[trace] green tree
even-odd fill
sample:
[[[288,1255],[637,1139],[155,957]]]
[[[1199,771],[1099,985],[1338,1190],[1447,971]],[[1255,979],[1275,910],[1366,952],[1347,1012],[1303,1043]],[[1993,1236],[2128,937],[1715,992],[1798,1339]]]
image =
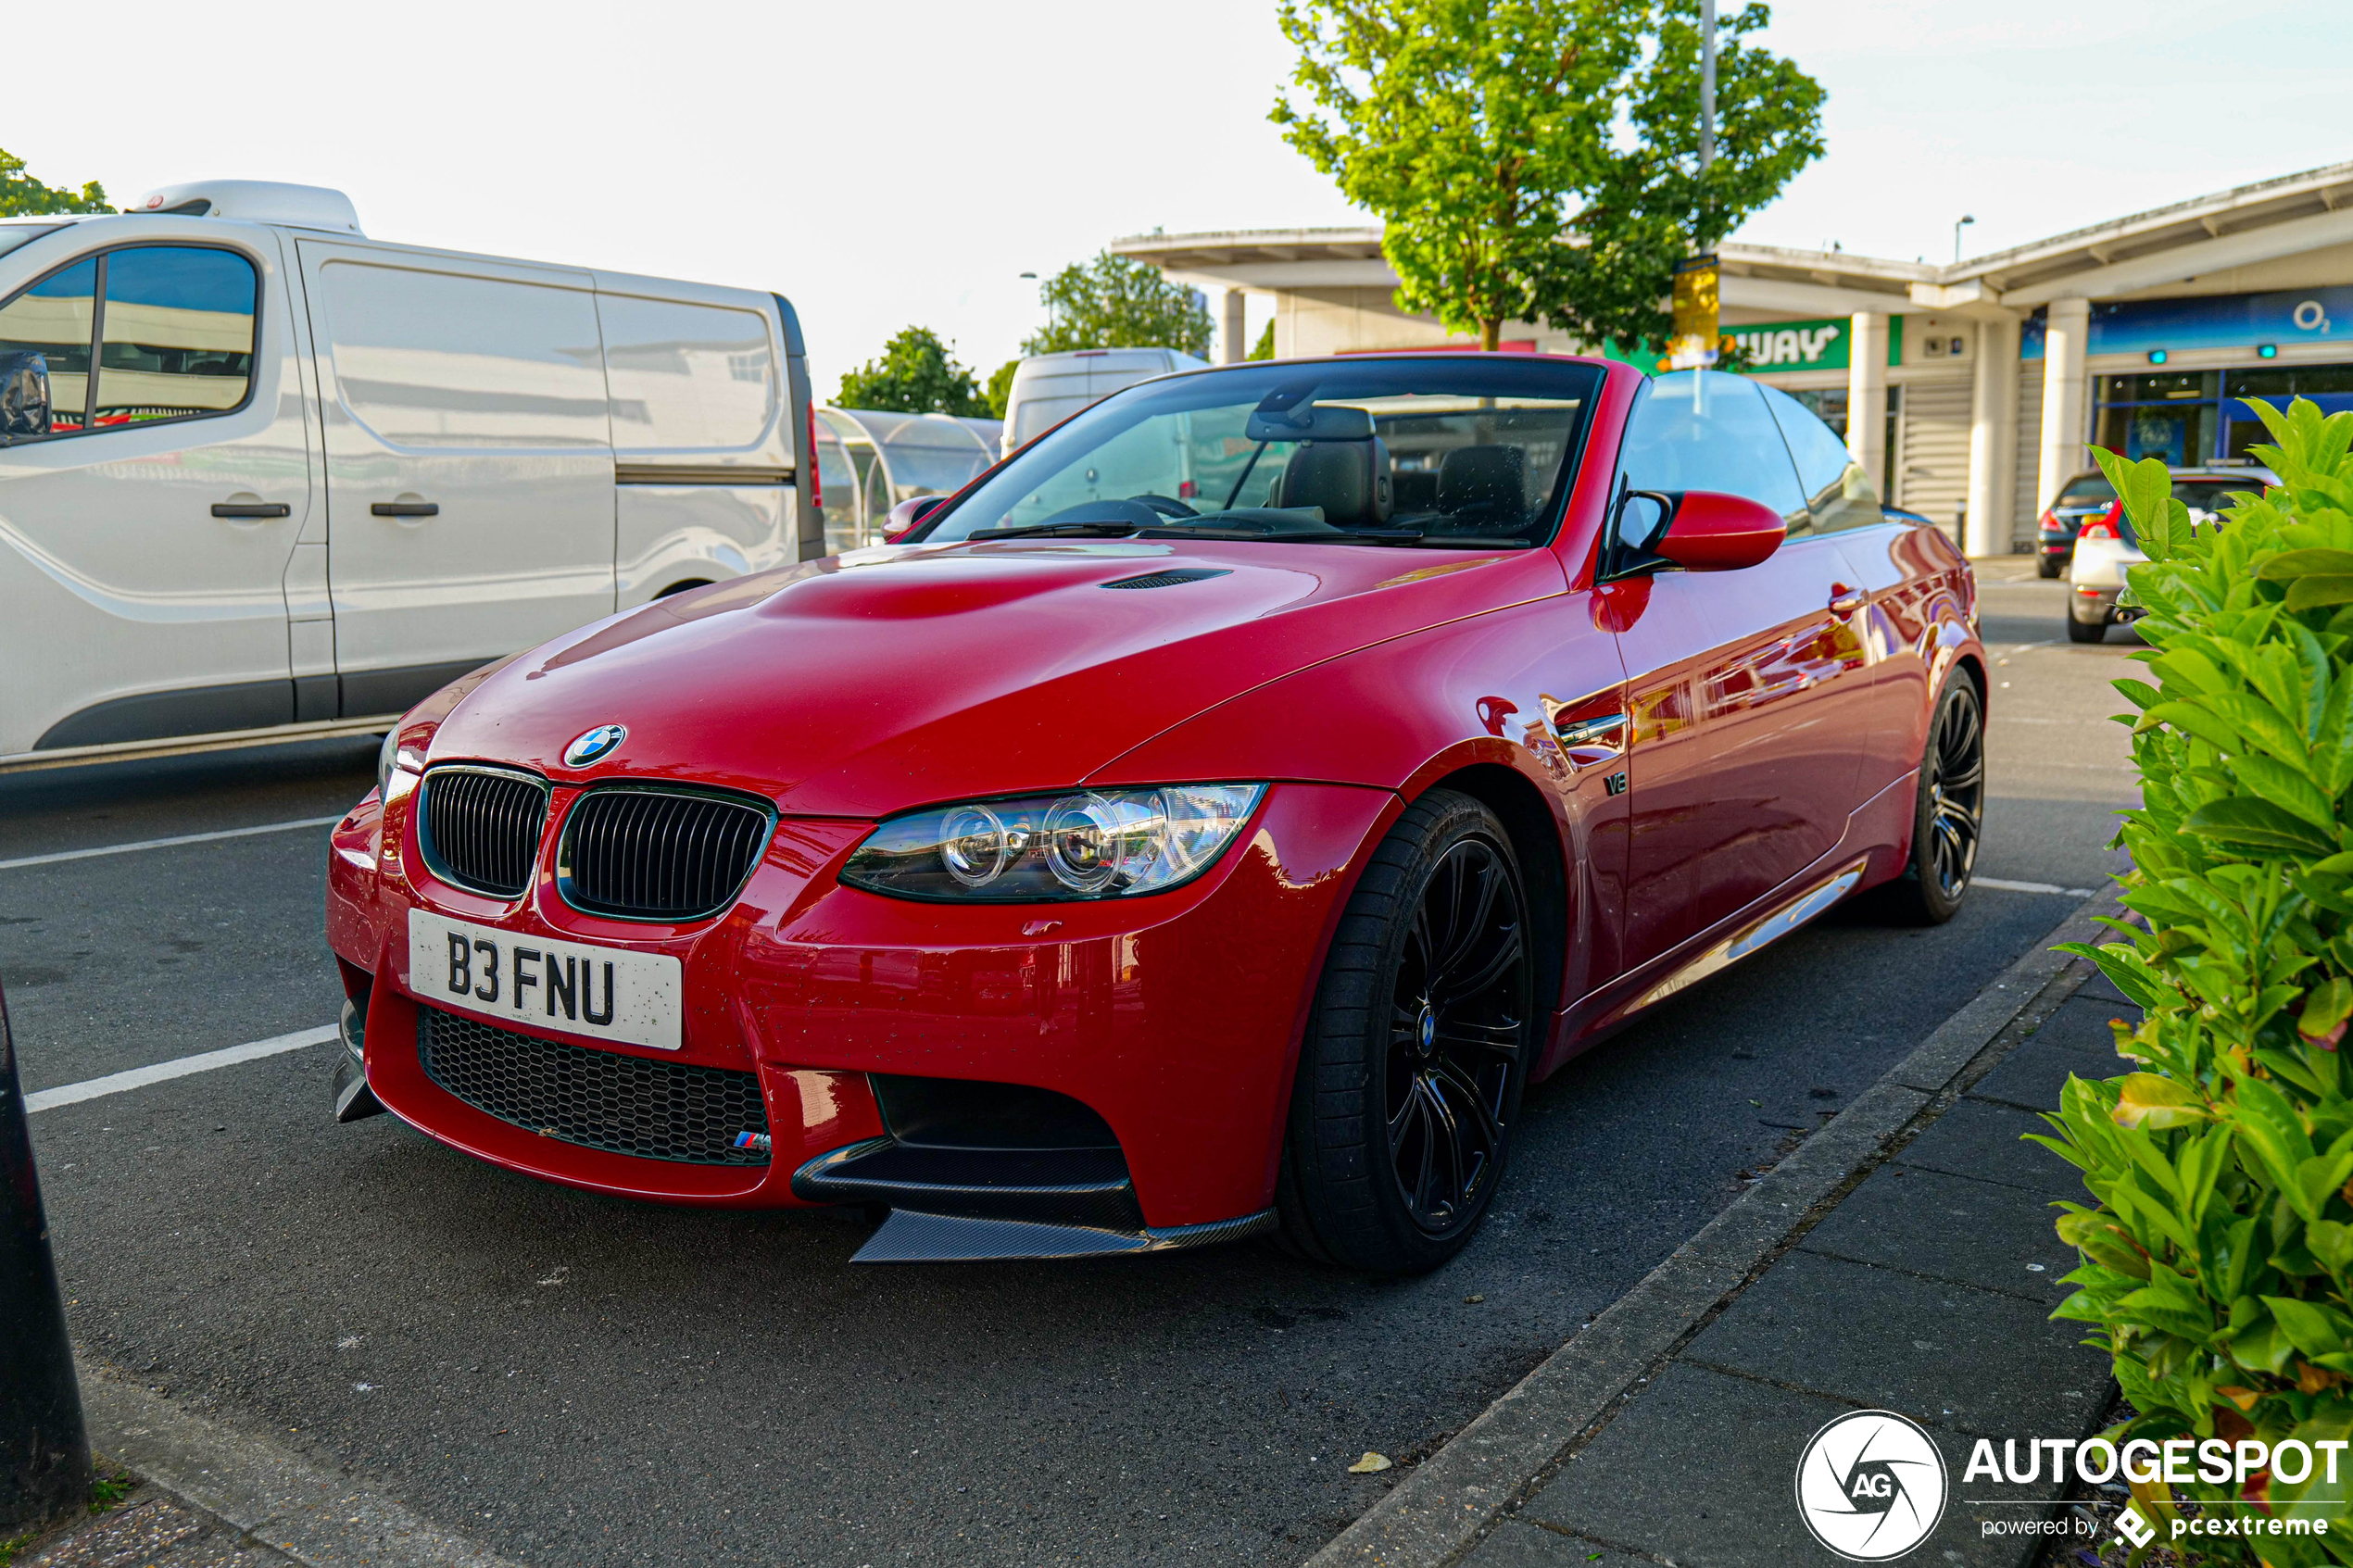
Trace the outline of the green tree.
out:
[[[1269,320],[1262,333],[1249,353],[1248,358],[1252,360],[1272,359],[1275,356],[1275,323]]]
[[[1395,298],[1402,309],[1435,314],[1450,331],[1477,332],[1484,348],[1496,348],[1504,320],[1533,319],[1539,282],[1555,263],[1575,197],[1604,179],[1615,91],[1636,62],[1639,28],[1629,24],[1639,6],[1622,0],[1279,0],[1277,22],[1301,53],[1293,79],[1307,106],[1280,97],[1270,115],[1290,144],[1338,182],[1344,195],[1384,219],[1383,252],[1402,281]]]
[[[1602,179],[1585,190],[1569,244],[1559,247],[1534,292],[1546,320],[1592,345],[1609,341],[1664,349],[1673,332],[1667,301],[1675,262],[1686,255],[1711,252],[1733,230],[1777,197],[1793,177],[1822,154],[1822,87],[1792,62],[1743,40],[1770,22],[1768,6],[1756,3],[1718,23],[1715,158],[1703,172],[1699,160],[1700,44],[1698,0],[1664,0],[1652,20],[1644,61],[1621,87],[1625,119],[1632,133],[1612,146]]]
[[[1021,360],[1016,358],[1006,361],[992,373],[986,384],[984,397],[988,408],[989,418],[1005,419],[1009,408],[1011,385]]]
[[[1717,240],[1774,196],[1794,172],[1820,153],[1820,87],[1788,62],[1742,41],[1770,19],[1757,3],[1719,23],[1717,158],[1704,177],[1697,167],[1698,0],[1279,0],[1278,21],[1302,54],[1293,77],[1304,101],[1278,100],[1271,115],[1290,142],[1385,224],[1383,253],[1401,278],[1396,302],[1496,347],[1504,321],[1548,320],[1587,340],[1665,340],[1673,261]]]
[[[842,377],[837,407],[915,413],[938,412],[965,417],[986,416],[991,411],[970,370],[951,358],[950,348],[928,328],[910,325],[888,341],[882,356]]]
[[[116,210],[107,204],[103,186],[96,181],[86,182],[78,194],[67,188],[50,187],[27,173],[23,160],[0,148],[0,218],[57,213],[108,213]]]
[[[1041,300],[1053,314],[1049,325],[1022,342],[1025,356],[1080,349],[1165,345],[1198,357],[1207,354],[1212,327],[1205,303],[1199,293],[1167,279],[1154,266],[1104,251],[1088,262],[1069,265],[1040,286]]]

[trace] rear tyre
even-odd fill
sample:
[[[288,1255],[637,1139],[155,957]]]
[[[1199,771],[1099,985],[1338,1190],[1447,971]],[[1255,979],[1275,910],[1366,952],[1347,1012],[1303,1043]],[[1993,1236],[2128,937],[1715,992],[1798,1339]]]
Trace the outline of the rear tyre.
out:
[[[1984,797],[1984,733],[1982,700],[1969,674],[1957,671],[1948,680],[1933,709],[1919,780],[1910,857],[1904,875],[1884,889],[1886,909],[1901,923],[1944,924],[1957,912],[1970,883],[1982,832]]]
[[[1477,1230],[1503,1177],[1537,1034],[1528,906],[1521,872],[1502,822],[1477,799],[1436,789],[1409,807],[1378,847],[1345,909],[1322,975],[1297,1070],[1277,1186],[1283,1243],[1309,1259],[1388,1275],[1425,1273],[1452,1259]]]
[[[2074,644],[2095,644],[2104,642],[2107,631],[2106,618],[2088,622],[2080,620],[2071,607],[2065,615],[2068,639]]]
[[[2038,575],[2044,579],[2055,579],[2060,575],[2061,562],[2055,558],[2046,557],[2038,561]]]

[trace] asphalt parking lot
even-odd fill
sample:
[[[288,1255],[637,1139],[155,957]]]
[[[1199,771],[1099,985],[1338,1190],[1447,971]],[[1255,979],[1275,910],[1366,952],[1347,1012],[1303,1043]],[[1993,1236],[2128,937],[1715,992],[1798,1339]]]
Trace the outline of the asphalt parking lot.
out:
[[[1265,1243],[1098,1264],[850,1269],[868,1223],[854,1214],[727,1215],[628,1206],[483,1168],[384,1118],[339,1128],[327,1110],[333,1047],[322,1045],[38,1113],[33,1123],[75,1334],[86,1351],[198,1408],[347,1470],[431,1519],[524,1563],[744,1562],[835,1564],[1297,1562],[1372,1502],[1390,1477],[1345,1473],[1365,1449],[1406,1463],[1440,1444],[1732,1198],[1748,1174],[1871,1083],[2120,864],[2105,845],[2133,788],[2113,692],[2134,638],[2070,646],[2059,623],[2065,589],[2019,560],[1983,571],[1984,637],[1994,659],[1988,835],[1977,890],[1947,927],[1895,930],[1843,909],[1688,996],[1532,1090],[1516,1169],[1486,1233],[1453,1265],[1425,1279],[1383,1285],[1297,1263]],[[364,741],[0,777],[0,963],[30,1091],[331,1022],[340,994],[320,934],[323,825],[28,865],[31,857],[337,815],[370,786],[374,746]]]

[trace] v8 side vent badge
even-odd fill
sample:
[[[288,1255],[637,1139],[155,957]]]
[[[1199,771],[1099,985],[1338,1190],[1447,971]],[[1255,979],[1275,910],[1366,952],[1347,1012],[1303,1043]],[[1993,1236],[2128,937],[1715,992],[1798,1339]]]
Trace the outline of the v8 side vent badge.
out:
[[[1177,568],[1105,583],[1100,586],[1109,589],[1148,589],[1176,585],[1231,574],[1230,569]]]

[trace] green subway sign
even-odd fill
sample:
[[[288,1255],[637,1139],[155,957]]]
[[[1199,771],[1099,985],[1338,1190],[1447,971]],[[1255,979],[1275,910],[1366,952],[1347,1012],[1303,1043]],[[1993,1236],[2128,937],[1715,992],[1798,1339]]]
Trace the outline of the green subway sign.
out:
[[[1844,370],[1850,368],[1851,320],[1839,318],[1725,326],[1721,334],[1726,349],[1737,348],[1743,358],[1738,369],[1751,372],[1782,372],[1810,370]],[[1659,373],[1662,356],[1645,351],[1626,352],[1613,341],[1605,346],[1605,357],[1629,363],[1650,374]],[[1889,321],[1888,364],[1901,361],[1903,317],[1894,315]]]

